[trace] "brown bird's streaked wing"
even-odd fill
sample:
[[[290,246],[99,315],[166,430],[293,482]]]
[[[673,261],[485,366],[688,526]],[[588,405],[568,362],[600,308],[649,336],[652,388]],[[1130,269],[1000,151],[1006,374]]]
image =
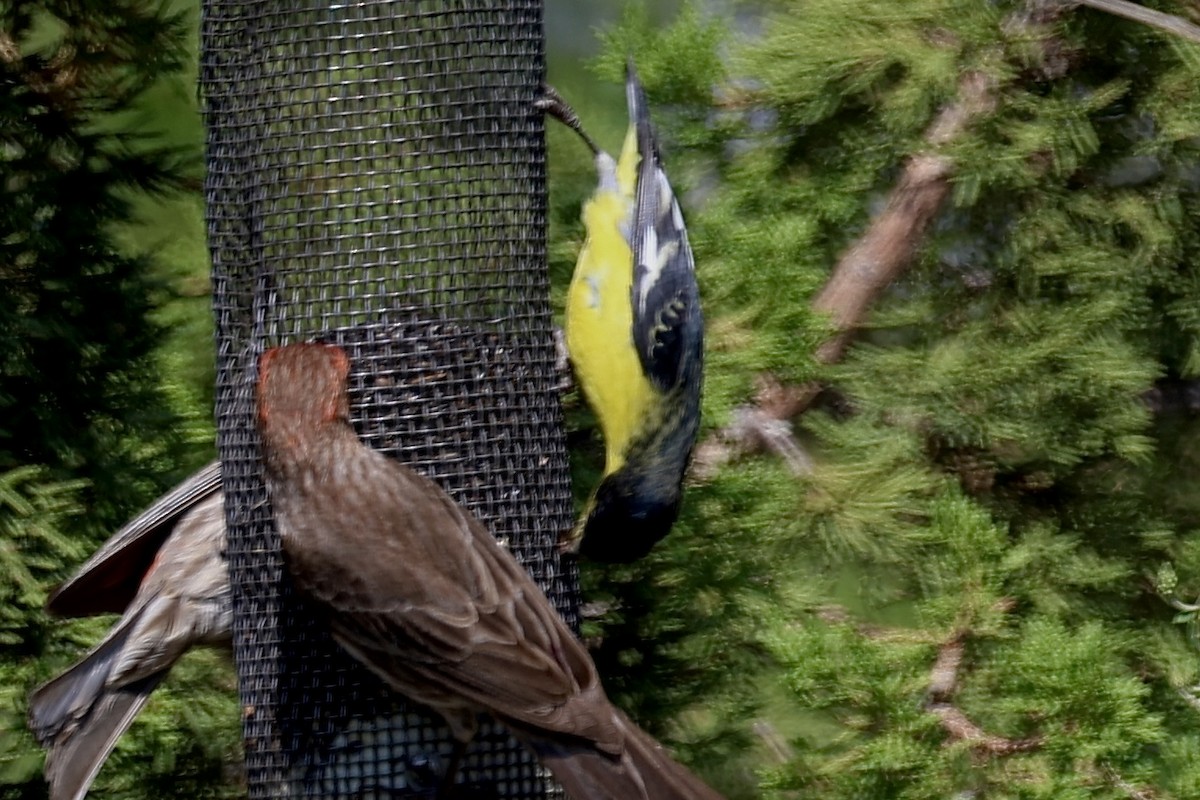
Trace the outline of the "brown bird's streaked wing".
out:
[[[181,516],[194,506],[221,490],[221,471],[219,462],[213,462],[192,475],[160,498],[110,537],[72,576],[52,593],[47,602],[47,611],[65,617],[88,616],[105,613],[121,613],[132,600],[160,549]]]

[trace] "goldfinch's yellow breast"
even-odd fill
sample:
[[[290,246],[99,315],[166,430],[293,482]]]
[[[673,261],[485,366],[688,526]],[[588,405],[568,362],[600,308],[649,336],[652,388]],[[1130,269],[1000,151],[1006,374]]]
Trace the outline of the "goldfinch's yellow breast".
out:
[[[606,475],[620,468],[629,442],[646,421],[645,416],[652,410],[655,391],[645,376],[633,343],[631,298],[633,274],[632,252],[621,227],[629,214],[632,200],[615,191],[601,191],[585,204],[583,215],[587,237],[568,291],[566,338],[575,372],[589,403],[597,413],[606,444]]]

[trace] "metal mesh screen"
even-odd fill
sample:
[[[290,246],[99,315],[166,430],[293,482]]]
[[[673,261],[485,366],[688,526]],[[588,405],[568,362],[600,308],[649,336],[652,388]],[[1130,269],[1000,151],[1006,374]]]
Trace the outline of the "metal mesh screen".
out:
[[[432,797],[453,745],[442,723],[392,695],[335,646],[288,587],[259,471],[252,379],[257,353],[275,344],[317,338],[345,345],[352,362],[352,418],[362,439],[432,477],[502,537],[574,625],[574,575],[557,560],[553,541],[572,522],[566,456],[558,400],[545,263],[544,141],[541,115],[532,106],[544,67],[541,0],[366,0],[362,2],[204,0],[201,76],[209,135],[207,191],[218,339],[218,445],[224,469],[235,607],[235,652],[241,684],[250,797]],[[504,734],[488,726],[469,750],[458,775],[465,798],[561,796],[527,754]]]

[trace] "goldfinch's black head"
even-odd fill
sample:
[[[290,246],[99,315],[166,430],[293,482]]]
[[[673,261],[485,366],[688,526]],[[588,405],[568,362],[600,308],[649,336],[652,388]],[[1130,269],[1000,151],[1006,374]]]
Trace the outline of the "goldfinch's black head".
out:
[[[680,493],[676,491],[663,496],[647,495],[644,486],[626,485],[628,476],[619,471],[603,479],[597,491],[584,526],[578,553],[591,560],[608,563],[629,563],[644,557],[671,529],[678,516],[680,508]]]

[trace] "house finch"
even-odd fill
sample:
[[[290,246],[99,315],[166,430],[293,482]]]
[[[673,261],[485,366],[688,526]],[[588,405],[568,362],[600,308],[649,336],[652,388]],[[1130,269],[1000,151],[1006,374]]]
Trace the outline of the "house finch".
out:
[[[678,763],[607,700],[590,657],[516,559],[436,484],[360,443],[348,420],[348,358],[339,347],[307,343],[268,350],[260,359],[257,406],[267,484],[287,566],[297,589],[326,612],[334,639],[397,691],[439,712],[460,744],[474,737],[479,712],[492,714],[526,743],[575,800],[637,800],[708,799],[721,797]]]
[[[78,572],[53,595],[48,605],[53,612],[76,615],[123,609],[124,615],[99,644],[67,671],[32,692],[28,721],[37,741],[48,750],[44,770],[51,800],[81,800],[107,757],[174,663],[194,644],[230,645],[232,624],[231,595],[225,553],[225,524],[219,467],[213,465],[194,475],[114,535]]]

